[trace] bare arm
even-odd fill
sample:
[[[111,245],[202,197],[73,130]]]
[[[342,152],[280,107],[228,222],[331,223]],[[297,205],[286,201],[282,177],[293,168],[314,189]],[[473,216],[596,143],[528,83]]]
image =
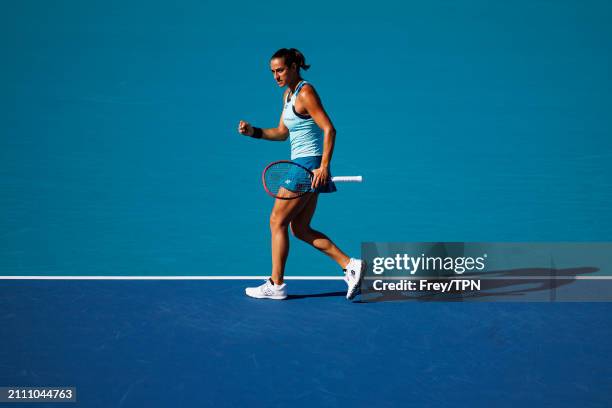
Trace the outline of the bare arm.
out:
[[[283,114],[281,113],[279,124],[277,128],[268,128],[262,129],[262,139],[273,141],[283,141],[287,139],[289,135],[289,131],[284,124],[283,119]],[[250,123],[241,120],[238,127],[238,132],[244,135],[251,136],[255,133],[253,127]],[[285,99],[287,91],[283,95],[283,102]]]
[[[315,122],[324,132],[323,153],[320,168],[314,170],[313,187],[315,188],[328,182],[329,176],[329,168],[333,153],[336,135],[336,131],[328,115],[324,109],[321,101],[318,95],[312,86],[306,84],[302,89],[298,96],[304,107]]]

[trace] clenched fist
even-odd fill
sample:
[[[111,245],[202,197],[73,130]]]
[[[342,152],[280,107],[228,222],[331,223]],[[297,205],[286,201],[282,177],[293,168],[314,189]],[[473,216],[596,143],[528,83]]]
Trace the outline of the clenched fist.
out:
[[[238,128],[238,132],[243,135],[251,136],[255,133],[253,128],[248,122],[241,120],[239,123]]]

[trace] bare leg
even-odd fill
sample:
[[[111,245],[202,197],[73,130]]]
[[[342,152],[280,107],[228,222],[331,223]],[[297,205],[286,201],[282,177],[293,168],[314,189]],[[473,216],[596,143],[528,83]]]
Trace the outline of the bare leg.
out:
[[[349,261],[349,257],[342,251],[324,234],[310,227],[310,223],[315,212],[318,198],[318,194],[313,194],[309,199],[305,206],[301,210],[291,221],[290,225],[293,234],[302,241],[306,242],[327,255],[337,262],[341,268],[345,268]]]
[[[282,284],[284,279],[284,272],[286,261],[289,251],[289,246],[288,227],[291,221],[306,205],[314,194],[310,193],[296,199],[286,200],[276,199],[270,218],[271,241],[272,257],[272,281],[277,284]]]

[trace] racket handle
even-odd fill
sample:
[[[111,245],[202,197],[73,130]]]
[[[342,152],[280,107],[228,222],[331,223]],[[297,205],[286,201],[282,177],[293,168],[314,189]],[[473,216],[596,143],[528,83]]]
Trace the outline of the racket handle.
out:
[[[348,182],[361,183],[363,180],[362,176],[336,176],[332,177],[332,182]]]

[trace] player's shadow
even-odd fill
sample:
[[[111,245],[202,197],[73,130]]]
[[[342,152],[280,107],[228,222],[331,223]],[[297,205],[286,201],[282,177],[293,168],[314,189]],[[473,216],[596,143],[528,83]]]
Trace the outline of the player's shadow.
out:
[[[342,297],[346,296],[346,292],[328,292],[324,293],[311,294],[295,295],[288,295],[286,299],[284,300],[293,300],[309,298],[335,297],[337,297],[342,296]]]

